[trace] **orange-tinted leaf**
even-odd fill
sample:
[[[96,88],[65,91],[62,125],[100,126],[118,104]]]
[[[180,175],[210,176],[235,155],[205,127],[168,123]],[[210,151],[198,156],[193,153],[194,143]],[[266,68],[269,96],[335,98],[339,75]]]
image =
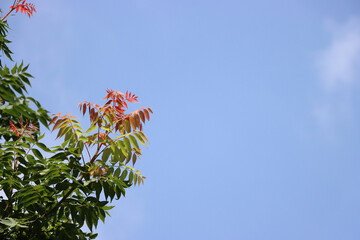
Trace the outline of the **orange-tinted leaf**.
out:
[[[49,125],[53,124],[58,118],[58,116],[56,116],[50,121]]]
[[[55,124],[52,131],[56,130],[60,125],[61,124],[65,121],[67,120],[65,119],[59,119]]]
[[[70,124],[72,122],[68,119],[66,119],[59,127],[59,128],[63,128]]]
[[[136,120],[137,125],[140,126],[141,124],[141,123],[140,119],[139,114],[138,114],[134,115],[134,116]]]
[[[59,130],[56,138],[60,138],[61,137],[65,134],[65,129],[67,128],[60,128]]]
[[[128,120],[126,118],[124,121],[125,130],[129,133],[131,132],[131,128]]]
[[[144,124],[145,122],[145,116],[143,112],[144,111],[139,111],[139,115],[140,117],[143,122]]]
[[[137,155],[135,154],[134,153],[132,157],[132,161],[133,167],[135,164],[137,159]]]
[[[124,100],[123,104],[125,108],[128,108],[128,106],[126,102]]]
[[[61,118],[65,119],[66,118],[72,114],[70,113],[68,114],[61,117]]]
[[[146,137],[143,132],[138,132],[139,136],[140,134],[142,138],[143,139],[147,142],[149,142],[147,138]]]
[[[135,130],[137,128],[136,119],[135,120],[133,116],[129,116],[131,117],[128,119],[130,119],[130,123],[133,129]]]
[[[146,110],[148,109],[144,109],[143,111],[145,115],[147,120],[149,121],[150,120],[150,116],[148,111]]]

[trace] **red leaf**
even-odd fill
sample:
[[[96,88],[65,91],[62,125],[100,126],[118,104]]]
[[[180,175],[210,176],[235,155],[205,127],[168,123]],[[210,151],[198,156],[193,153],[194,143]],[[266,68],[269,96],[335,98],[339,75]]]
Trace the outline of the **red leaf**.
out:
[[[86,103],[85,103],[82,105],[83,109],[83,115],[85,115],[86,111]]]
[[[128,108],[128,106],[126,102],[124,101],[123,103],[126,108]]]

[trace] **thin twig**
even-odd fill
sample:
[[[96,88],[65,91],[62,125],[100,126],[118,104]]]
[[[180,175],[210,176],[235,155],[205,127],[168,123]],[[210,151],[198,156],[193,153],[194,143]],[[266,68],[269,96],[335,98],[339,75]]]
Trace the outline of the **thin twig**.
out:
[[[14,0],[13,5],[9,11],[5,16],[1,18],[1,21],[4,21],[8,16],[11,12],[15,10],[18,4],[19,4],[21,0]]]

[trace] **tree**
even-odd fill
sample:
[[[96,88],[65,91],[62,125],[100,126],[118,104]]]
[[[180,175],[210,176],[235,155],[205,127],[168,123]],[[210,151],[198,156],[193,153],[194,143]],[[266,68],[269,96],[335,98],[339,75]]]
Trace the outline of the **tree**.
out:
[[[39,102],[32,98],[25,96],[26,90],[26,85],[30,86],[29,78],[33,77],[27,72],[28,66],[15,64],[10,70],[2,60],[0,67],[0,189],[4,194],[0,198],[0,239],[94,239],[98,235],[93,233],[93,227],[97,227],[99,219],[104,222],[109,210],[114,207],[109,205],[113,200],[125,195],[125,189],[133,185],[139,185],[144,182],[145,177],[137,170],[133,168],[141,154],[140,144],[146,146],[147,139],[142,131],[143,124],[150,119],[151,108],[143,108],[127,114],[128,103],[138,103],[137,96],[128,92],[124,94],[118,91],[108,90],[105,98],[106,102],[102,105],[86,102],[80,103],[79,107],[83,115],[88,115],[90,120],[90,128],[83,130],[78,119],[68,114],[63,116],[59,113],[50,118],[47,111],[42,108]],[[35,10],[34,5],[26,3],[26,0],[15,0],[9,11],[0,21],[0,40],[1,60],[5,57],[12,62],[12,53],[8,47],[7,33],[9,28],[6,18],[13,11],[20,11],[30,16]],[[50,148],[40,141],[45,136],[40,134],[40,123],[47,128],[50,126],[53,132],[57,130],[57,137],[64,141],[58,146]],[[90,232],[82,228],[85,222]]]

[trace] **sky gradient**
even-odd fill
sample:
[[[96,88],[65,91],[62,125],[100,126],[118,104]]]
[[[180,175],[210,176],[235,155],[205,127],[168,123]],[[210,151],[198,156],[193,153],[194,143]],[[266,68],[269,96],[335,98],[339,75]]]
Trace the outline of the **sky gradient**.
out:
[[[107,88],[125,92],[129,90],[139,96],[140,106],[152,107],[154,113],[150,122],[145,125],[145,132],[151,143],[137,166],[147,178],[144,186],[128,189],[127,197],[113,203],[117,206],[111,212],[112,217],[98,227],[99,240],[125,239],[139,240],[150,239],[164,240],[227,239],[260,240],[360,240],[360,10],[360,2],[354,0],[284,1],[187,0],[179,1],[151,0],[106,1],[34,0],[38,12],[30,19],[24,16],[9,17],[8,21],[13,31],[9,35],[15,55],[14,60],[30,63],[29,72],[35,77],[29,94],[36,98],[52,113],[71,113],[81,117],[76,105],[82,101],[101,102]],[[12,1],[1,1],[0,8],[5,10]],[[48,143],[53,144],[55,136],[47,134]]]

